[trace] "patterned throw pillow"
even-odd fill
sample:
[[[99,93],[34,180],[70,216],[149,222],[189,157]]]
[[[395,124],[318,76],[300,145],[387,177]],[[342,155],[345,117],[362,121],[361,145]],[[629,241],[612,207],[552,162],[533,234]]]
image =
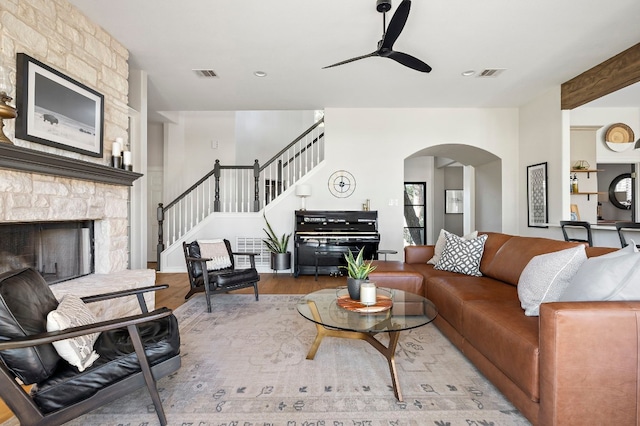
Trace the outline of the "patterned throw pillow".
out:
[[[454,234],[446,233],[446,244],[440,259],[433,269],[449,271],[474,276],[483,276],[479,269],[484,249],[485,243],[488,237],[486,234],[474,239],[466,240]]]
[[[436,265],[440,259],[441,256],[446,244],[446,239],[445,235],[450,232],[443,229],[441,229],[439,236],[434,247],[434,254],[431,259],[427,261],[427,265],[428,264]],[[477,230],[463,236],[462,235],[462,239],[467,240],[477,238],[478,234]]]
[[[65,295],[56,310],[50,312],[47,317],[47,332],[63,330],[68,328],[91,324],[97,322],[97,319],[80,298],[74,295]],[[74,366],[81,372],[91,365],[99,356],[92,348],[100,333],[94,333],[53,342],[53,346],[61,357]]]

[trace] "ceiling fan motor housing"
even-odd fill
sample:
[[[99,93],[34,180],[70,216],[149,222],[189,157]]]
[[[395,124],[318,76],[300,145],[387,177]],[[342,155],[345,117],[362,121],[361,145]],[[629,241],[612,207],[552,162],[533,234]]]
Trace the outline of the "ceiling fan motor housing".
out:
[[[392,6],[391,4],[391,0],[377,0],[376,3],[376,7],[377,11],[382,13],[386,12],[390,10]]]

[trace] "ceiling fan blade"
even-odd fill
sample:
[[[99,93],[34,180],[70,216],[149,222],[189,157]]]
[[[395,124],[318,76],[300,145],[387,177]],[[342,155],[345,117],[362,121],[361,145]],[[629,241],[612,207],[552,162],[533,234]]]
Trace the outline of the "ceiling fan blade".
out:
[[[401,64],[411,68],[418,71],[429,73],[432,69],[429,65],[418,59],[410,55],[401,52],[393,51],[386,55],[385,56],[396,61]]]
[[[386,30],[379,50],[391,50],[396,40],[402,32],[409,15],[411,4],[411,0],[403,0],[397,8]]]
[[[374,56],[379,56],[379,55],[378,51],[361,56],[357,57],[356,57],[346,60],[327,66],[326,66],[321,69],[325,69],[342,65],[362,59]]]

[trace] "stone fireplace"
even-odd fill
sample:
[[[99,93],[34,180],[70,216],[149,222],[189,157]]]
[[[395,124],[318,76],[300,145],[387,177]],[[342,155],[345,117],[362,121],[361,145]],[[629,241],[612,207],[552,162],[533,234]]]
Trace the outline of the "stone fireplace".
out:
[[[82,296],[155,285],[155,271],[150,269],[128,270],[128,216],[129,188],[141,174],[117,169],[107,166],[7,144],[0,144],[0,224],[10,227],[15,224],[32,223],[93,222],[95,273],[59,283],[51,287],[56,297],[71,293]],[[94,303],[90,307],[99,319],[122,317],[138,311],[136,296]],[[147,293],[145,297],[150,310],[154,307],[154,293]]]
[[[34,222],[26,223],[0,223],[0,273],[26,267],[30,267],[38,270],[48,284],[54,284],[94,273],[94,222],[87,220],[79,221]]]
[[[100,164],[87,162],[7,144],[0,144],[0,223],[4,224],[37,222],[94,221],[94,254],[96,274],[107,274],[128,269],[128,211],[129,187],[141,174],[116,169]]]

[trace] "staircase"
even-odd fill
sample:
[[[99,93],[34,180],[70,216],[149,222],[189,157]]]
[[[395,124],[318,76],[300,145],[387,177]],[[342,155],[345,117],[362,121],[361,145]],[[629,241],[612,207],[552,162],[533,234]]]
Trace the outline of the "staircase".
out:
[[[160,267],[160,254],[214,212],[228,212],[232,213],[251,212],[258,212],[292,186],[324,159],[324,118],[322,118],[296,138],[264,164],[260,165],[257,159],[252,165],[223,165],[216,159],[214,168],[174,200],[166,205],[160,203],[157,208],[158,228],[158,267]]]

